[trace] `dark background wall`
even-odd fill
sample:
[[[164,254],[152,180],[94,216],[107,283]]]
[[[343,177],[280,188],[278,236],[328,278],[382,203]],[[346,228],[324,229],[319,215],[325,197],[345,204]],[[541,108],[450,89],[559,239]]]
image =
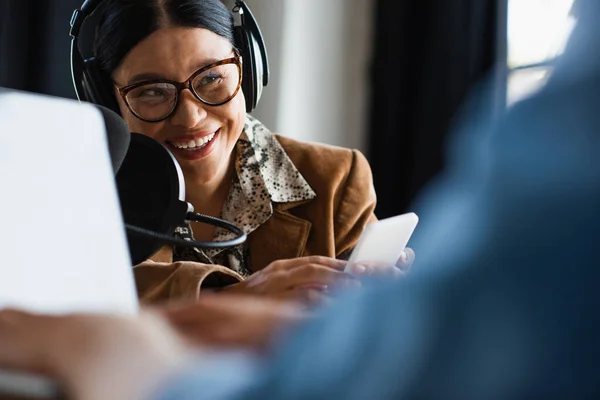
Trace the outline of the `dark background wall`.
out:
[[[72,88],[69,63],[69,53],[70,49],[69,22],[72,11],[81,4],[81,0],[1,0],[0,6],[0,86],[66,97],[74,98],[75,94]]]
[[[380,0],[377,4],[375,46],[372,68],[373,72],[370,124],[369,153],[378,199],[377,215],[381,218],[404,212],[422,187],[444,167],[445,139],[456,114],[472,88],[488,75],[496,63],[505,63],[506,21],[506,0],[413,0],[391,1]],[[497,102],[489,99],[489,107],[503,107]]]

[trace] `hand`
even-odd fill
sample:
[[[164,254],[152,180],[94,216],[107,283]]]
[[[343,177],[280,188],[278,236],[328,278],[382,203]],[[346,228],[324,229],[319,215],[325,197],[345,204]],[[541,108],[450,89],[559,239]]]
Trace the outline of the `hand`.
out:
[[[153,384],[184,364],[189,352],[177,333],[162,319],[150,314],[143,314],[139,319],[110,316],[77,315],[56,317],[35,315],[17,311],[5,310],[0,312],[0,367],[38,372],[58,380],[69,398],[79,398],[91,400],[109,399],[116,400],[137,400],[142,398],[147,384]]]
[[[253,296],[233,295],[213,295],[203,294],[196,303],[190,303],[171,305],[158,310],[177,330],[184,337],[194,344],[206,345],[218,347],[242,347],[258,351],[266,350],[277,333],[308,318],[308,314],[293,306],[293,303],[281,302],[270,299]]]
[[[313,304],[323,299],[319,292],[323,293],[333,288],[343,288],[360,287],[360,282],[349,274],[342,272],[346,262],[327,257],[315,256],[276,261],[270,264],[262,270],[255,273],[242,282],[232,285],[224,290],[224,292],[246,294],[258,294],[281,300],[300,300],[306,303]]]
[[[415,258],[415,252],[410,248],[405,248],[395,266],[369,262],[362,262],[352,265],[350,272],[356,276],[365,277],[384,277],[401,278],[407,273]]]

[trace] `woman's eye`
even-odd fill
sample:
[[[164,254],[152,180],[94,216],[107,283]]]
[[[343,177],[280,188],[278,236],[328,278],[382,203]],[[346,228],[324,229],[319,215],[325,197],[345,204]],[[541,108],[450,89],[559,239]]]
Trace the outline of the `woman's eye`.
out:
[[[159,89],[146,89],[141,93],[140,97],[151,98],[164,97],[165,94],[164,91],[163,91]]]
[[[200,82],[201,86],[206,86],[220,82],[222,80],[222,76],[219,74],[211,74],[205,76],[201,78]]]

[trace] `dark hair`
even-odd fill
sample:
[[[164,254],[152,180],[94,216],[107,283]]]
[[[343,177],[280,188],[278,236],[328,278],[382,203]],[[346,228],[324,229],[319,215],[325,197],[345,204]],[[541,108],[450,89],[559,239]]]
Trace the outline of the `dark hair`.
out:
[[[127,53],[140,42],[153,33],[163,27],[170,26],[204,28],[227,39],[234,45],[233,28],[233,17],[221,0],[106,0],[99,11],[101,13],[94,40],[94,54],[101,69],[110,76],[121,62]]]

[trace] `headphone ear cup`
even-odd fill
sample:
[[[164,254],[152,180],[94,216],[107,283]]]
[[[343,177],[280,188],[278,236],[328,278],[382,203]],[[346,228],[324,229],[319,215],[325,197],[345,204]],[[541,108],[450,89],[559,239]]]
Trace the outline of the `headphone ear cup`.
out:
[[[249,34],[242,26],[236,26],[234,29],[234,36],[235,44],[239,51],[242,57],[242,88],[246,101],[246,111],[251,112],[255,107],[257,102],[256,99],[257,98],[256,85],[257,81],[255,64],[256,62],[254,51]]]
[[[249,41],[249,46],[252,50],[252,75],[253,79],[252,82],[254,86],[253,93],[253,110],[257,106],[260,100],[265,83],[267,79],[265,73],[265,67],[261,53],[261,51],[255,36],[250,32],[248,33]]]
[[[85,92],[86,100],[106,107],[119,114],[120,115],[120,109],[115,96],[112,90],[113,85],[109,76],[99,68],[96,61],[93,57],[84,61],[83,79],[84,79],[83,85]]]

